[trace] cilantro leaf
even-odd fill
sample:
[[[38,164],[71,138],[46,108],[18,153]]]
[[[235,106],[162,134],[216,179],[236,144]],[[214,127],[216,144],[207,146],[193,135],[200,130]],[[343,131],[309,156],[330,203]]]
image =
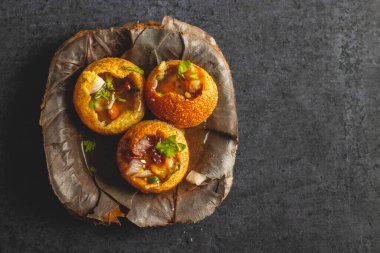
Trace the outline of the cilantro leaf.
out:
[[[90,166],[89,168],[88,166],[89,171],[93,174],[95,174],[97,170],[96,169],[94,166]]]
[[[186,145],[181,143],[177,143],[177,147],[178,151],[183,151],[186,147]]]
[[[107,90],[112,91],[114,90],[113,81],[113,79],[111,75],[107,75],[105,78],[106,86]]]
[[[124,66],[123,67],[123,68],[130,71],[135,72],[141,75],[144,75],[144,70],[138,67]]]
[[[176,135],[172,135],[168,137],[167,140],[168,140],[174,143],[176,142]]]
[[[182,60],[178,66],[178,70],[177,73],[179,77],[184,78],[184,73],[188,71],[191,67],[192,65],[191,61],[187,60],[183,61]]]
[[[113,77],[109,74],[108,73],[105,77],[105,83],[106,83],[100,90],[95,93],[92,99],[89,103],[89,107],[92,109],[95,109],[95,102],[102,98],[106,100],[107,104],[106,109],[110,109],[116,100],[120,101],[121,102],[126,102],[126,100],[120,97],[116,96],[113,81]]]
[[[189,75],[190,78],[194,80],[198,80],[198,76],[197,73],[193,73]]]
[[[96,142],[91,140],[84,140],[83,139],[82,144],[84,148],[84,150],[86,153],[91,152],[95,149],[96,145]]]
[[[89,104],[89,108],[93,110],[95,109],[95,104],[94,100],[90,100]]]
[[[167,141],[163,140],[165,141],[159,142],[156,144],[156,148],[161,154],[166,156],[169,157],[174,157],[175,155],[175,146],[171,145],[171,142]]]
[[[126,102],[126,99],[124,99],[116,95],[115,96],[116,100],[120,102],[124,102],[122,103]]]
[[[148,179],[149,183],[155,183],[159,184],[160,183],[160,179],[156,176],[154,176]]]
[[[173,135],[161,141],[156,144],[156,149],[163,155],[170,158],[174,157],[177,151],[183,151],[186,147],[186,145],[181,143],[176,143],[176,135]]]
[[[106,85],[102,87],[99,91],[95,93],[94,98],[96,100],[100,99],[102,97],[107,100],[109,100],[109,98],[111,94],[111,93],[108,89],[107,85]]]

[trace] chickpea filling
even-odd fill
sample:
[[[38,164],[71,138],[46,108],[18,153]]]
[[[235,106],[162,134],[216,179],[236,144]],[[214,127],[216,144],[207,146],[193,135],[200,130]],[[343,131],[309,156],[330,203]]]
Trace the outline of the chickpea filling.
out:
[[[196,67],[190,61],[186,60],[181,62],[178,66],[171,66],[163,69],[159,67],[159,72],[156,78],[155,84],[153,88],[160,97],[168,93],[173,92],[179,94],[183,96],[187,99],[193,99],[197,97],[201,94],[202,88],[203,78],[204,78],[202,74],[198,72]]]
[[[168,180],[174,172],[180,169],[180,157],[179,153],[187,147],[183,144],[175,142],[176,136],[174,135],[164,139],[159,136],[149,135],[138,141],[135,145],[131,146],[131,141],[127,140],[124,145],[124,158],[127,163],[128,161],[128,168],[126,174],[136,178],[141,178],[150,184],[159,184]]]
[[[98,75],[93,85],[93,88],[89,105],[90,108],[94,109],[98,116],[98,120],[106,125],[110,123],[118,117],[125,111],[134,109],[134,100],[135,94],[138,90],[134,85],[133,81],[127,76],[124,78],[118,78],[114,77],[111,73],[105,72]]]

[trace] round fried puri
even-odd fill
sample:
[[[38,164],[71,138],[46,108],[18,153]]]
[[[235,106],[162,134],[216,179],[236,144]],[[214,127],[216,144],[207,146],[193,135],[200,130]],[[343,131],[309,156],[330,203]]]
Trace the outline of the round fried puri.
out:
[[[167,123],[157,120],[150,120],[148,121],[143,121],[131,127],[124,135],[119,142],[117,152],[117,161],[122,177],[130,183],[134,187],[145,193],[159,193],[167,191],[179,184],[187,172],[189,160],[189,149],[186,140],[182,131]],[[186,146],[182,151],[176,151],[175,156],[172,158],[167,157],[164,159],[176,159],[176,170],[167,176],[165,180],[160,183],[149,182],[146,178],[138,177],[129,173],[131,169],[131,160],[141,160],[142,155],[141,140],[150,136],[150,137],[154,136],[159,137],[162,141],[172,136],[176,136],[176,142]],[[149,177],[162,177],[158,172],[154,174]],[[128,158],[127,153],[131,152],[133,158]],[[144,159],[142,162],[147,163]]]
[[[123,132],[143,118],[145,110],[143,100],[143,95],[144,78],[141,73],[138,73],[132,70],[139,68],[131,62],[120,58],[104,58],[90,64],[81,74],[78,79],[74,91],[73,101],[76,110],[83,123],[92,130],[98,133],[107,135],[118,134]],[[91,99],[91,90],[97,76],[103,73],[109,73],[115,78],[129,78],[133,84],[134,90],[132,101],[131,100],[132,107],[123,111],[118,117],[107,124],[103,121],[99,120],[98,115],[94,109],[89,106]]]
[[[198,125],[206,120],[212,113],[216,106],[218,99],[218,92],[216,84],[210,75],[202,68],[192,63],[196,70],[202,78],[200,80],[202,84],[198,95],[193,98],[186,98],[183,94],[179,94],[175,92],[168,92],[164,94],[160,94],[156,89],[157,83],[160,78],[161,73],[165,73],[165,70],[173,66],[177,66],[182,62],[179,60],[169,60],[171,61],[163,62],[152,71],[148,77],[145,89],[145,96],[147,104],[150,109],[158,118],[171,123],[177,127],[184,128],[192,127]]]

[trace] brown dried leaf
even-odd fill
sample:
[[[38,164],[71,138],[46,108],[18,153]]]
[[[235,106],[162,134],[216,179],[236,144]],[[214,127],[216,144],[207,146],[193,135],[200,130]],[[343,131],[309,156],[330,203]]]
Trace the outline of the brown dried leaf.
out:
[[[126,217],[139,226],[161,226],[176,222],[189,223],[198,221],[213,213],[215,209],[227,195],[232,184],[232,173],[237,145],[237,121],[233,83],[228,65],[214,39],[201,29],[169,17],[165,17],[160,25],[153,22],[148,25],[133,23],[126,23],[123,27],[80,32],[64,43],[57,51],[51,63],[42,109],[40,123],[42,127],[50,181],[54,191],[62,203],[75,214],[105,223],[119,223],[118,217],[125,217],[119,205],[125,206],[129,211]],[[106,56],[124,57],[144,68],[146,74],[162,60],[177,59],[189,59],[207,70],[214,78],[218,86],[219,98],[218,104],[214,112],[204,125],[185,130],[190,152],[190,168],[208,176],[207,184],[198,187],[191,185],[184,180],[177,188],[159,195],[147,195],[137,191],[121,179],[114,158],[117,140],[109,139],[92,133],[80,123],[72,107],[71,95],[77,76],[89,63]],[[81,148],[81,141],[85,136],[99,140],[95,152],[101,152],[103,160],[95,164],[97,171],[94,177],[88,170],[87,163]],[[99,157],[98,153],[93,155]]]

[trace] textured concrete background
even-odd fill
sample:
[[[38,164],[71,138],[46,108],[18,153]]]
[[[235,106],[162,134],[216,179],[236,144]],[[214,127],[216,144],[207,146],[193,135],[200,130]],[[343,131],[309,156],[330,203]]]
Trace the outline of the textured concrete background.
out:
[[[0,252],[177,252],[380,252],[380,5],[379,1],[273,1],[180,1],[176,3],[161,1],[30,1],[4,1],[0,1],[0,122]],[[53,194],[48,182],[38,120],[40,103],[46,81],[48,64],[54,52],[63,41],[81,29],[112,26],[135,20],[161,19],[166,14],[198,26],[209,32],[218,42],[231,66],[236,89],[241,139],[235,170],[235,181],[230,195],[211,217],[195,225],[178,225],[162,228],[140,229],[130,223],[125,227],[97,227],[73,218],[63,208]]]

